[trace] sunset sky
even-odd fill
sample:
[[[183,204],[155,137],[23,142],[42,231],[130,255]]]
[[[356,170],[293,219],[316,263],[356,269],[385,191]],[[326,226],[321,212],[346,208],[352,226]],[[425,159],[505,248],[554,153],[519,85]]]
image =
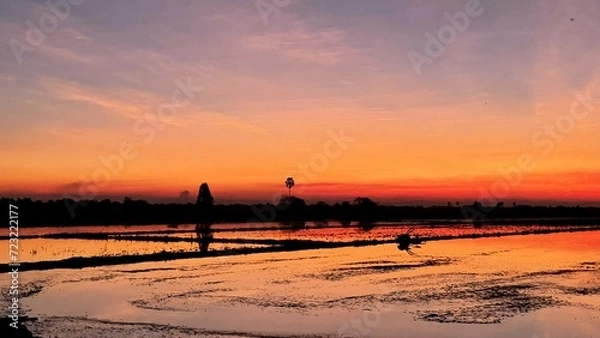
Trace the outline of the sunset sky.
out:
[[[426,204],[482,199],[539,203],[600,205],[600,2],[595,0],[569,1],[481,1],[479,5],[464,1],[340,1],[262,0],[258,9],[254,1],[116,1],[72,0],[68,14],[58,19],[41,1],[0,0],[0,97],[0,196],[46,198],[121,198],[130,196],[158,201],[185,201],[187,189],[193,198],[201,182],[208,182],[218,203],[266,201],[287,192],[284,182],[287,175],[296,178],[295,194],[312,202],[318,200],[339,201],[365,195],[383,203]],[[427,32],[435,37],[457,12],[465,13],[465,6],[473,6],[480,12],[459,32],[436,57],[426,56]],[[417,53],[430,59],[416,70],[409,56]],[[169,118],[162,114],[166,105],[172,108]],[[173,106],[173,95],[183,102]],[[48,32],[36,31],[42,23]]]

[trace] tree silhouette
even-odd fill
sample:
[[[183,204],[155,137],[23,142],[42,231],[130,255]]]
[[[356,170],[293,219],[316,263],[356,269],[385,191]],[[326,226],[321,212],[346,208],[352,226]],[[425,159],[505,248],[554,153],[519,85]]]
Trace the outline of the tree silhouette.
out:
[[[340,222],[342,226],[349,226],[353,218],[353,208],[349,201],[344,201],[341,203],[336,203],[331,211],[332,216],[336,218]]]
[[[205,254],[208,250],[209,244],[212,242],[213,238],[211,227],[214,216],[214,199],[206,182],[200,185],[196,203],[197,217],[197,223],[195,229],[200,252]]]
[[[321,221],[326,221],[328,217],[327,218],[328,209],[330,208],[328,204],[326,202],[322,201],[318,201],[317,203],[311,206],[308,210],[314,220]]]
[[[291,190],[293,186],[294,188],[295,183],[293,177],[288,177],[285,182],[286,187],[288,188],[289,195],[291,198]]]
[[[280,211],[277,214],[277,219],[283,221],[305,221],[307,211],[307,207],[306,202],[302,199],[298,198],[294,196],[288,196],[282,195],[276,209]]]
[[[377,204],[370,199],[371,198],[365,197],[356,197],[353,202],[356,206],[374,205]]]
[[[359,221],[359,223],[365,224],[369,224],[373,222],[376,218],[377,207],[377,203],[366,197],[356,197],[353,202],[353,206],[356,212],[356,217]]]
[[[208,208],[212,207],[214,203],[214,199],[210,191],[208,184],[205,182],[200,185],[196,203],[197,206],[201,208]]]

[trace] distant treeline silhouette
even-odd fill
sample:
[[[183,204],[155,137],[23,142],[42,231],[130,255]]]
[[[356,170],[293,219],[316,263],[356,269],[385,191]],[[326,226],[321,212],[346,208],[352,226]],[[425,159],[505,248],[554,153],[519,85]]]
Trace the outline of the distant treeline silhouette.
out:
[[[505,206],[500,203],[496,206],[487,208],[476,202],[471,205],[461,206],[449,203],[445,206],[403,206],[381,205],[368,198],[360,197],[352,201],[330,204],[323,202],[307,205],[304,200],[293,196],[283,196],[278,204],[254,204],[250,205],[236,204],[227,205],[217,204],[212,207],[211,222],[243,222],[338,221],[343,224],[354,222],[367,223],[381,221],[420,220],[464,220],[474,214],[487,223],[502,223],[504,219],[525,219],[556,218],[569,219],[571,223],[578,223],[573,219],[578,219],[582,222],[597,222],[600,218],[600,207],[578,207],[517,205]],[[79,207],[73,218],[66,206],[73,205],[74,201],[66,200],[35,201],[28,198],[20,199],[0,198],[1,210],[8,210],[8,203],[19,206],[19,227],[46,225],[103,225],[122,224],[126,225],[157,224],[181,224],[198,223],[198,208],[194,203],[180,204],[163,204],[125,198],[123,202],[104,200],[93,200],[85,201],[85,206]]]

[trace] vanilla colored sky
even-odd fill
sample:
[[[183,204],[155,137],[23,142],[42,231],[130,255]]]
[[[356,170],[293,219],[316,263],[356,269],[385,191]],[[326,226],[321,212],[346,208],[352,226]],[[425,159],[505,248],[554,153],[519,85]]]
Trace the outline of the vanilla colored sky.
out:
[[[593,0],[569,1],[479,1],[483,13],[471,21],[439,55],[416,72],[408,56],[411,51],[425,55],[426,33],[434,34],[449,22],[445,15],[463,11],[468,1],[311,1],[291,0],[264,19],[253,1],[146,1],[88,0],[70,7],[70,12],[41,43],[16,56],[13,42],[27,44],[28,21],[39,27],[41,18],[51,13],[42,0],[0,0],[0,195],[42,198],[74,196],[102,198],[131,196],[158,201],[176,201],[185,189],[194,197],[200,182],[208,182],[218,203],[266,201],[287,191],[283,182],[288,175],[294,175],[297,195],[308,200],[339,201],[365,195],[379,202],[405,204],[471,202],[491,192],[505,202],[600,205],[600,2]],[[200,88],[188,104],[176,106],[176,115],[167,122],[156,116],[159,106],[170,104],[177,87],[176,80]],[[98,158],[116,155],[124,143],[136,153],[107,178],[98,173],[106,166]],[[332,139],[332,133],[353,139],[342,147]],[[524,155],[529,161],[528,170],[515,171]],[[579,118],[570,117],[574,103]]]

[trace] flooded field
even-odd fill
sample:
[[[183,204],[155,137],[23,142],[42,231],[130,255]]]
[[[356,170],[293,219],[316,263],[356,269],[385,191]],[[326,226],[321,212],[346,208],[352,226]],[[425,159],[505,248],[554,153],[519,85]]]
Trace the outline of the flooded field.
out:
[[[22,301],[28,316],[38,318],[25,323],[33,333],[43,337],[79,338],[84,330],[86,337],[428,337],[600,337],[600,231],[433,241],[414,249],[415,256],[400,251],[392,244],[371,246],[179,260],[71,270],[30,271],[22,273],[21,280],[26,296]]]
[[[314,223],[308,222],[301,228],[276,223],[214,224],[211,229],[213,237],[209,246],[209,251],[222,251],[249,248],[263,248],[275,245],[281,241],[294,240],[345,243],[356,241],[393,241],[396,236],[414,228],[413,234],[430,240],[476,236],[486,236],[594,229],[599,226],[587,225],[489,225],[478,227],[465,223],[430,225],[425,224],[385,223],[376,224],[366,228],[355,225],[343,226],[336,222],[324,223]],[[131,226],[89,226],[21,228],[19,235],[20,262],[57,261],[74,257],[102,257],[128,255],[146,255],[165,252],[171,253],[194,252],[200,250],[193,224],[175,226],[159,225]],[[0,251],[8,251],[7,229],[1,229],[0,237],[6,240],[0,241]],[[3,264],[8,262],[8,256],[3,256],[0,260]]]
[[[144,255],[165,252],[189,252],[198,251],[198,245],[194,237],[188,235],[186,239],[179,242],[165,244],[161,242],[151,241],[109,239],[105,240],[63,239],[40,239],[36,238],[32,239],[21,240],[19,244],[20,248],[19,258],[21,262],[33,262],[53,260],[60,260],[75,257],[98,257],[132,255]],[[210,250],[227,250],[241,248],[247,248],[264,247],[265,245],[257,244],[211,243]],[[3,258],[2,263],[8,263],[8,256]],[[8,246],[4,243],[0,247],[1,250]],[[9,251],[7,247],[5,251]]]

